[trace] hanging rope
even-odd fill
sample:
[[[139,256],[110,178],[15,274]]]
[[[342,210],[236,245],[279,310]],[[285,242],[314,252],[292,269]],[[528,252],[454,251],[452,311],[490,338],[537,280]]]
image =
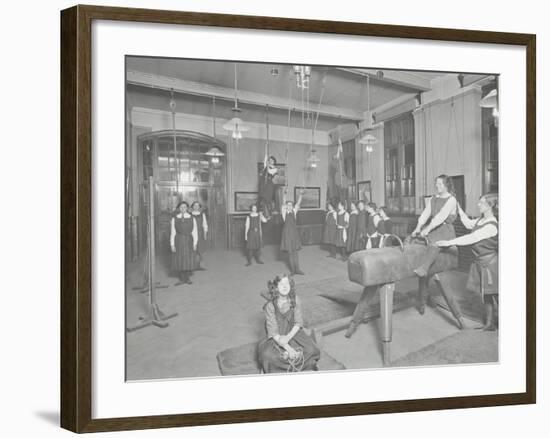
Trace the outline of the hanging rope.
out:
[[[287,124],[287,137],[285,153],[285,164],[288,170],[288,160],[290,140],[291,116],[292,107],[291,109],[292,95],[292,90],[293,86],[292,81],[292,76],[290,77],[289,86],[288,111]],[[289,180],[288,175],[288,171],[285,179],[285,194],[288,190],[288,184]]]

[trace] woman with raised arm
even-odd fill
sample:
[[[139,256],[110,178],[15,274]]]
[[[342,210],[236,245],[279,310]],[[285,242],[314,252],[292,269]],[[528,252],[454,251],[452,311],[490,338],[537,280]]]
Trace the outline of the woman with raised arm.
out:
[[[428,243],[428,249],[420,265],[413,271],[421,278],[427,276],[430,268],[440,252],[440,248],[435,244],[439,241],[444,240],[449,240],[455,238],[455,232],[453,224],[457,216],[457,203],[451,178],[446,175],[439,175],[435,181],[436,194],[429,199],[424,210],[419,218],[418,223],[412,235],[414,237],[419,235],[426,238]]]
[[[292,274],[305,275],[303,271],[300,268],[299,263],[298,252],[301,248],[301,241],[297,226],[297,215],[302,200],[303,190],[301,191],[297,202],[294,204],[286,199],[287,192],[286,187],[283,193],[283,204],[281,208],[281,214],[283,222],[283,227],[281,241],[281,250],[288,253],[288,257],[289,267]]]
[[[475,219],[470,219],[459,205],[458,212],[461,220],[465,227],[471,231],[470,233],[453,239],[439,241],[435,244],[441,248],[453,246],[471,246],[475,259],[471,266],[467,284],[467,288],[481,294],[485,309],[485,324],[479,328],[489,332],[496,329],[495,319],[498,300],[498,194],[487,194],[479,198],[478,207],[482,217]]]
[[[197,260],[195,252],[197,247],[198,239],[197,225],[195,219],[192,214],[188,211],[189,207],[187,202],[183,201],[178,204],[175,214],[171,220],[171,229],[170,240],[171,250],[173,254],[172,261],[172,270],[177,273],[180,281],[175,285],[188,284],[192,284],[190,276],[197,267]]]
[[[258,264],[264,264],[261,259],[262,237],[262,223],[266,223],[268,221],[260,211],[258,214],[258,205],[252,204],[250,212],[246,219],[245,226],[245,236],[247,255],[247,264],[244,266],[250,266],[253,256]]]

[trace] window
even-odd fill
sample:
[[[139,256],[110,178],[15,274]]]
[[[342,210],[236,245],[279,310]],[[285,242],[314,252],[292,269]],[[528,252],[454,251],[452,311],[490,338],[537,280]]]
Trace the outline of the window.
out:
[[[384,123],[384,129],[385,151],[385,201],[388,211],[394,214],[415,214],[415,155],[414,132],[414,122],[412,113],[407,113]]]
[[[483,174],[484,178],[483,187],[483,193],[498,193],[498,127],[492,113],[492,109],[488,108],[482,108],[482,133],[483,155]]]

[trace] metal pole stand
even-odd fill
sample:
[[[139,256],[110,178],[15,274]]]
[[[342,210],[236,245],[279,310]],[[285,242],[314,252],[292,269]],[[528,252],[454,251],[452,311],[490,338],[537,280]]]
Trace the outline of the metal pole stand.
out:
[[[149,218],[148,237],[149,249],[148,253],[149,263],[148,262],[149,273],[148,278],[149,278],[147,291],[149,292],[149,309],[146,315],[139,318],[140,322],[134,326],[127,328],[127,332],[132,332],[151,325],[161,328],[166,328],[170,324],[165,321],[178,315],[177,313],[166,314],[160,310],[156,301],[156,283],[155,278],[156,274],[155,267],[155,245],[154,222],[154,187],[153,178],[149,176]]]

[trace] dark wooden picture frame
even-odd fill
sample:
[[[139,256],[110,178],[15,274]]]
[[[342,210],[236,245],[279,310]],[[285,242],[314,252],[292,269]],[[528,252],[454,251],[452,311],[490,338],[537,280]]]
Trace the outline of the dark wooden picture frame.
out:
[[[253,204],[257,204],[259,199],[258,196],[258,192],[236,191],[234,194],[234,211],[237,212],[249,212],[250,208]],[[255,195],[255,199],[253,202],[249,202],[247,208],[239,208],[241,201],[244,201],[243,196],[246,197],[245,195]]]
[[[300,207],[302,209],[319,209],[321,205],[321,191],[320,187],[294,187],[294,199],[296,203],[300,195],[299,192],[303,190],[307,192],[315,193],[314,205],[309,204],[309,200],[303,198]]]
[[[536,399],[536,117],[536,35],[526,34],[342,22],[265,17],[90,6],[75,6],[61,12],[61,248],[61,427],[77,432],[89,432],[186,426],[343,416],[535,403]],[[92,63],[92,24],[93,20],[104,20],[288,31],[363,36],[514,45],[526,47],[526,115],[527,207],[530,212],[526,219],[526,388],[525,392],[487,395],[310,406],[117,418],[92,419],[92,146],[92,94],[91,87]]]
[[[361,181],[357,182],[357,200],[359,201],[361,200],[369,202],[372,200],[372,185],[370,180],[365,180],[367,181]],[[363,199],[365,198],[361,195],[363,194],[365,189],[361,189],[363,186],[368,188],[369,194],[369,198],[367,199]]]

